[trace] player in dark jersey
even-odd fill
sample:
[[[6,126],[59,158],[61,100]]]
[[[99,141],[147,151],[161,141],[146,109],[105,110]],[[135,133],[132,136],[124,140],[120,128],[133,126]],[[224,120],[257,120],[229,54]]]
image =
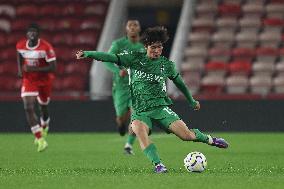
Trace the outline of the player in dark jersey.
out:
[[[154,171],[157,173],[163,173],[167,172],[167,168],[162,163],[155,146],[148,136],[152,127],[152,121],[155,120],[167,130],[173,133],[183,141],[189,141],[200,142],[221,148],[228,148],[228,143],[223,139],[210,136],[201,132],[197,129],[189,129],[184,122],[180,119],[178,115],[168,107],[172,102],[166,92],[166,81],[168,78],[172,80],[179,90],[183,93],[190,105],[195,110],[200,110],[200,103],[194,99],[185,84],[180,75],[177,71],[173,62],[162,56],[163,45],[168,39],[167,29],[157,26],[159,27],[149,28],[143,33],[141,39],[146,49],[146,54],[137,52],[114,54],[92,51],[78,51],[76,54],[77,59],[88,57],[103,61],[113,62],[118,65],[123,66],[129,69],[132,104],[133,111],[131,117],[131,126],[139,141],[141,148],[150,161],[155,165]]]
[[[130,118],[131,102],[131,97],[129,85],[129,79],[128,74],[126,69],[110,62],[104,62],[104,64],[108,70],[110,70],[113,74],[113,79],[112,94],[116,115],[116,121],[120,135],[123,136],[125,135],[128,122]],[[108,52],[114,54],[124,53],[127,52],[136,51],[145,52],[145,49],[142,43],[140,43],[140,24],[138,20],[128,20],[126,26],[126,36],[113,41],[111,46]],[[129,134],[127,138],[127,141],[124,147],[124,152],[127,154],[134,154],[132,148],[134,142],[136,137],[129,127]]]

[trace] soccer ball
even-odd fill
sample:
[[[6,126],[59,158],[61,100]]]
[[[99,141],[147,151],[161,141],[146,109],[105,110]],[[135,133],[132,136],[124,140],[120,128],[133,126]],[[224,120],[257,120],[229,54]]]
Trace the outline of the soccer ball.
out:
[[[191,152],[185,157],[184,161],[184,165],[187,171],[192,172],[202,172],[206,169],[207,165],[207,161],[205,156],[200,152]]]

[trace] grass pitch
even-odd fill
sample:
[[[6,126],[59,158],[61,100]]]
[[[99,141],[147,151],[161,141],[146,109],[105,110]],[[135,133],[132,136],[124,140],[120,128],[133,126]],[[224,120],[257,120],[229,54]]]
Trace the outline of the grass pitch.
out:
[[[230,148],[225,150],[198,143],[180,141],[175,135],[160,134],[154,133],[151,137],[157,147],[164,164],[168,167],[170,173],[158,175],[153,173],[153,168],[140,149],[136,141],[134,148],[136,156],[125,156],[122,150],[126,138],[122,138],[116,134],[97,134],[93,133],[87,134],[78,133],[72,134],[50,133],[47,139],[50,147],[44,152],[40,153],[36,152],[36,148],[33,144],[33,138],[31,134],[13,134],[1,133],[0,138],[0,189],[31,189],[35,188],[46,189],[82,189],[86,188],[99,189],[124,189],[128,188],[135,189],[181,188],[224,189],[247,188],[251,189],[284,188],[284,133],[215,133],[215,135],[221,136],[230,142]],[[208,169],[202,173],[188,173],[183,166],[183,159],[190,151],[200,151],[207,157]]]

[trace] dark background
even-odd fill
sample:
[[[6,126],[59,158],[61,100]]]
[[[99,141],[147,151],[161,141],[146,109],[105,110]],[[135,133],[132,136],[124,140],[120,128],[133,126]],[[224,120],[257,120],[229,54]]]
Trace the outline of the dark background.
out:
[[[200,111],[196,112],[192,111],[186,102],[181,100],[182,101],[176,101],[172,108],[187,123],[190,128],[198,128],[207,131],[262,131],[260,132],[268,131],[273,132],[284,131],[284,118],[283,114],[284,110],[284,101],[264,100],[240,100],[200,101],[202,107]],[[51,132],[112,132],[116,131],[115,120],[115,114],[111,100],[105,101],[52,101],[50,104],[51,126]],[[0,132],[31,132],[27,124],[22,103],[21,100],[17,102],[0,102]]]

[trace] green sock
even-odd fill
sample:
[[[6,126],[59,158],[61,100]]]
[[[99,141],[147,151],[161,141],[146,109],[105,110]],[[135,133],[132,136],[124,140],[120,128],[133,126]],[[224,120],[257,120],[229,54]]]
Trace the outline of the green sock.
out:
[[[151,162],[155,164],[159,164],[161,162],[159,156],[157,152],[157,150],[154,144],[153,143],[151,144],[143,150],[144,153]]]
[[[207,135],[201,132],[197,129],[192,129],[195,134],[196,138],[194,141],[196,142],[200,142],[208,144],[209,139]]]
[[[127,143],[131,145],[133,145],[136,138],[136,135],[130,135],[132,134],[128,135],[127,139]]]

